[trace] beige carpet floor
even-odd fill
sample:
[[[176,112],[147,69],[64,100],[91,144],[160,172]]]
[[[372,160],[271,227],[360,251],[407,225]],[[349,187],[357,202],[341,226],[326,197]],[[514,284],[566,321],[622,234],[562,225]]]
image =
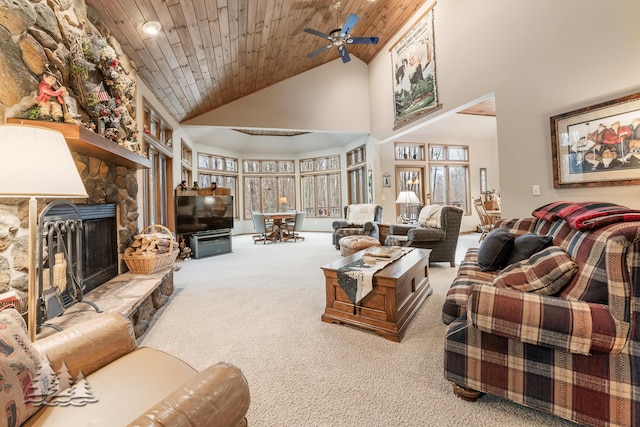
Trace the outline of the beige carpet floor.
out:
[[[472,404],[456,398],[442,373],[443,345],[446,328],[439,317],[444,296],[457,270],[443,263],[430,266],[430,279],[434,290],[412,320],[401,343],[389,341],[373,333],[350,326],[324,323],[320,320],[325,304],[324,277],[320,267],[341,256],[332,246],[330,233],[304,233],[306,241],[269,244],[253,244],[249,235],[233,236],[233,253],[180,263],[174,278],[175,292],[171,300],[158,314],[151,328],[141,339],[143,345],[159,348],[177,355],[199,369],[219,361],[226,361],[241,368],[248,380],[252,399],[248,416],[249,426],[566,426],[574,424],[489,395]],[[477,245],[478,235],[462,236],[458,251],[460,259],[466,247]]]

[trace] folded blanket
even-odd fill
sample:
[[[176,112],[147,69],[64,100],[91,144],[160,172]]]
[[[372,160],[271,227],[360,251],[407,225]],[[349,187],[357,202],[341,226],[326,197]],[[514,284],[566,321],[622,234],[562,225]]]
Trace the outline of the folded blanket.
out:
[[[438,228],[442,228],[441,221],[441,215],[442,205],[430,205],[422,208],[419,215],[418,222],[422,227]]]
[[[625,206],[604,202],[554,202],[532,211],[532,215],[537,218],[552,221],[558,219],[564,219],[572,229],[579,230],[593,230],[611,224],[619,222],[636,221],[640,220],[640,210],[631,209]]]
[[[571,206],[575,204],[574,202],[566,201],[556,201],[558,202],[553,202],[535,209],[531,214],[536,218],[548,221],[554,221],[560,219],[559,212],[566,208]]]

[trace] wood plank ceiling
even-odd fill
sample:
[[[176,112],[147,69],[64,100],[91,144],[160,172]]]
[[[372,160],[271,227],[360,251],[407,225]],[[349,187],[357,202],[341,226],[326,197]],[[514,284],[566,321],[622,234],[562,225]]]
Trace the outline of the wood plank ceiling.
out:
[[[177,121],[189,119],[340,57],[335,47],[311,59],[305,56],[327,44],[322,38],[303,32],[304,28],[308,27],[327,33],[341,26],[351,12],[360,15],[360,20],[351,32],[353,36],[377,36],[381,39],[377,45],[349,45],[349,54],[368,64],[426,0],[342,0],[338,9],[334,8],[335,0],[85,0],[93,8],[129,57],[137,64],[138,72]],[[143,23],[151,20],[159,21],[162,25],[162,31],[156,36],[149,36],[142,31]]]

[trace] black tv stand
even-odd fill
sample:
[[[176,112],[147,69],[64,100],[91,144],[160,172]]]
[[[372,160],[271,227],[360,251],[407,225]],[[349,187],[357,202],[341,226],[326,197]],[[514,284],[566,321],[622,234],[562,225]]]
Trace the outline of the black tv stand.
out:
[[[220,229],[195,233],[190,235],[190,246],[192,250],[194,258],[198,259],[201,258],[228,253],[232,253],[231,229]]]

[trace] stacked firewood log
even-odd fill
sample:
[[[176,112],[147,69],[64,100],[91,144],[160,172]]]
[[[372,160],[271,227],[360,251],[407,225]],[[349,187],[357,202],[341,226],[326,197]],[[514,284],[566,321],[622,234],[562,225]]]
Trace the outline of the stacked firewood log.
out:
[[[133,241],[129,247],[125,249],[124,256],[145,257],[160,255],[173,251],[174,249],[178,249],[178,243],[174,240],[173,240],[171,235],[164,233],[145,233],[145,234],[136,234]]]

